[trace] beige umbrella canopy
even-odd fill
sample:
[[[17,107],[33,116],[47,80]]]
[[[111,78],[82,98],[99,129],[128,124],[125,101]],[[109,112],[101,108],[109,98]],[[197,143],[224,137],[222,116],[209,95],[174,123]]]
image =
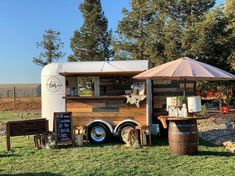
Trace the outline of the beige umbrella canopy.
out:
[[[178,59],[158,66],[143,72],[133,77],[135,79],[146,79],[171,80],[235,80],[235,75],[232,74],[213,66],[191,59],[187,57],[183,57],[183,58]]]
[[[142,79],[163,80],[184,80],[184,89],[183,96],[185,100],[186,84],[186,80],[235,80],[235,75],[232,74],[213,66],[191,59],[187,57],[184,57],[161,65],[160,65],[148,70],[141,73],[133,77],[135,79]]]

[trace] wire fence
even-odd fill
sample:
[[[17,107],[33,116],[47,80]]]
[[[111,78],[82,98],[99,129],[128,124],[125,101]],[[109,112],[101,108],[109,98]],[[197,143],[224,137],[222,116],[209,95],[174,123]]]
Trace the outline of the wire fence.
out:
[[[18,88],[15,86],[11,87],[13,88],[0,88],[0,99],[6,98],[10,98],[15,100],[16,98],[33,97],[40,97],[41,95],[41,90],[40,86],[33,88]]]

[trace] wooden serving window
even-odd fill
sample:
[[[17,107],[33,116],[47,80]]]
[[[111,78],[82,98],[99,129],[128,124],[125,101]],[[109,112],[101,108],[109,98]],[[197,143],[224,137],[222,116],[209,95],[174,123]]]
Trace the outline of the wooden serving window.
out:
[[[133,91],[133,86],[139,85],[140,82],[137,81],[132,79],[132,76],[79,76],[75,77],[66,77],[66,96],[119,96],[127,94],[126,92],[130,92]]]

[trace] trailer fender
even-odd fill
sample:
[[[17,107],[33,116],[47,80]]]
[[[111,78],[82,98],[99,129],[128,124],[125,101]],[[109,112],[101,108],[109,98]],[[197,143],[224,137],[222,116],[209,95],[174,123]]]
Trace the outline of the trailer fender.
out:
[[[118,128],[121,126],[119,125],[121,125],[128,122],[133,123],[137,125],[140,125],[140,123],[132,119],[126,119],[122,121],[115,127],[114,132],[114,134],[117,135]]]
[[[95,120],[90,122],[85,126],[88,126],[92,124],[92,123],[99,122],[105,124],[109,129],[111,133],[113,133],[113,129],[112,125],[108,122],[103,120]]]

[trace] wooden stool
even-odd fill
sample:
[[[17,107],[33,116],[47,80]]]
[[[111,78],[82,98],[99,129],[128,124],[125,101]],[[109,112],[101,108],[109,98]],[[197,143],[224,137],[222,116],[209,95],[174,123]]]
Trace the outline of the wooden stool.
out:
[[[142,125],[144,126],[136,126],[135,129],[140,131],[140,145],[143,146],[148,146],[152,145],[151,138],[151,134],[150,127],[146,125]],[[144,137],[146,137],[146,144],[144,144]],[[147,138],[148,135],[148,140]]]
[[[73,131],[74,137],[74,144],[75,142],[75,138],[76,130],[78,135],[83,134],[85,134],[85,144],[88,144],[88,127],[80,126],[75,126],[74,129],[74,133]]]

